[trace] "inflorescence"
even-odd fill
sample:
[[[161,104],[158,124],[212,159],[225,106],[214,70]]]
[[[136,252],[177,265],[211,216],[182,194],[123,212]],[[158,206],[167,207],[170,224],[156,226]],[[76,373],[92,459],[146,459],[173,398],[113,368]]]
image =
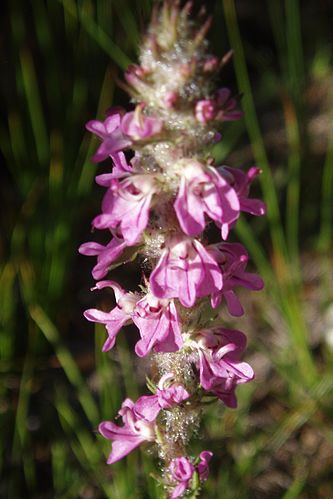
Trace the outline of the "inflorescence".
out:
[[[249,197],[250,184],[261,171],[254,166],[247,172],[225,166],[215,166],[207,147],[222,139],[217,129],[222,122],[239,119],[238,101],[227,88],[215,89],[216,76],[228,57],[221,59],[209,54],[206,38],[209,21],[202,22],[201,27],[190,18],[191,2],[181,8],[178,1],[166,1],[155,12],[140,50],[140,64],[130,66],[125,74],[127,88],[135,105],[134,111],[127,112],[119,108],[110,108],[104,121],[92,120],[85,126],[102,141],[93,158],[96,163],[112,158],[113,166],[112,172],[96,176],[96,182],[106,189],[101,212],[92,222],[93,228],[107,230],[112,238],[106,246],[91,241],[80,246],[80,253],[98,258],[91,274],[97,282],[94,289],[113,288],[116,305],[109,313],[91,308],[84,313],[87,320],[105,324],[107,335],[102,351],[106,352],[114,347],[117,335],[123,326],[133,323],[138,327],[140,337],[134,348],[138,357],[151,356],[151,370],[148,387],[153,394],[142,396],[135,402],[127,397],[119,411],[123,426],[105,420],[99,425],[99,432],[113,443],[108,463],[115,463],[144,442],[152,442],[157,447],[163,473],[162,481],[171,499],[198,492],[208,475],[208,465],[213,453],[206,450],[196,457],[190,454],[187,449],[191,437],[198,428],[202,410],[207,397],[220,399],[226,406],[234,408],[237,404],[235,390],[238,384],[250,382],[255,377],[251,366],[240,358],[246,346],[246,337],[241,331],[224,328],[220,303],[225,302],[229,315],[240,316],[245,312],[234,290],[239,286],[254,290],[262,289],[264,283],[257,275],[247,272],[248,253],[240,243],[226,242],[242,211],[258,216],[265,213],[264,202]],[[114,281],[104,280],[110,268],[126,261],[126,254],[130,260],[140,255],[145,259],[144,275],[140,291],[128,292]],[[221,242],[211,245],[207,239],[207,227],[212,221],[221,232]],[[123,153],[134,150],[131,160]]]

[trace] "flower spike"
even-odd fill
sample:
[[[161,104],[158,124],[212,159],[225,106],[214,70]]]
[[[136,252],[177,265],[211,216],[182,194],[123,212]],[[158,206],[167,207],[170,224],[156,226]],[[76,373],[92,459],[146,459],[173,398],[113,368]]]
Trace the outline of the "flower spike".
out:
[[[231,59],[232,51],[219,58],[209,53],[206,37],[211,21],[202,10],[196,23],[190,18],[193,2],[188,0],[182,8],[179,0],[164,0],[160,6],[155,5],[151,24],[141,45],[138,64],[128,66],[123,87],[129,89],[134,105],[130,111],[111,107],[104,121],[92,120],[85,127],[102,141],[92,159],[96,162],[110,160],[110,171],[97,175],[96,183],[105,190],[100,213],[95,216],[92,227],[112,234],[108,244],[89,242],[80,245],[79,252],[84,255],[98,257],[92,272],[98,290],[113,289],[115,304],[107,311],[91,308],[83,312],[87,320],[104,324],[107,335],[102,352],[116,348],[116,337],[125,326],[136,325],[134,355],[148,358],[150,369],[147,386],[151,393],[143,395],[136,400],[125,399],[118,414],[123,424],[106,420],[99,425],[99,433],[111,442],[111,451],[107,462],[112,465],[143,444],[154,446],[157,452],[167,498],[197,497],[208,477],[212,451],[204,450],[197,456],[192,455],[189,446],[208,396],[230,408],[237,408],[236,386],[252,381],[255,375],[251,366],[242,359],[246,346],[246,336],[240,330],[223,327],[224,310],[220,305],[225,302],[228,313],[236,317],[245,313],[236,289],[259,290],[264,286],[261,278],[247,270],[249,259],[246,249],[239,243],[229,241],[230,233],[237,223],[242,211],[257,216],[265,215],[265,204],[260,200],[249,196],[250,186],[261,170],[254,166],[246,172],[228,166],[214,167],[214,158],[207,158],[207,146],[221,141],[220,129],[224,122],[240,119],[239,100],[228,88],[214,88],[217,72]],[[139,255],[144,263],[142,285],[137,291],[128,291],[106,276],[113,268],[134,260]],[[210,226],[218,227],[218,242],[210,242]]]

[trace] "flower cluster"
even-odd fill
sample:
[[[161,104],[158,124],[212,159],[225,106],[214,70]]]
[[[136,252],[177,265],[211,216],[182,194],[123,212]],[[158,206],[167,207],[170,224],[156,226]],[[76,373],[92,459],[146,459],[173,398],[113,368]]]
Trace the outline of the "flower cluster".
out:
[[[87,129],[99,138],[100,144],[92,160],[99,162],[111,159],[113,164],[112,172],[96,176],[96,182],[106,189],[99,214],[93,220],[92,227],[110,233],[110,242],[105,245],[94,242],[83,243],[78,251],[85,255],[98,257],[92,272],[96,290],[112,288],[115,298],[115,307],[109,311],[90,309],[84,313],[87,320],[104,324],[107,335],[103,347],[104,352],[113,348],[118,334],[124,326],[134,323],[138,330],[135,352],[138,357],[150,356],[153,374],[149,384],[152,394],[142,396],[135,402],[127,398],[119,411],[123,426],[107,421],[100,423],[99,432],[113,443],[108,464],[116,462],[144,442],[155,442],[164,465],[164,483],[172,499],[180,497],[188,491],[197,491],[208,475],[208,463],[212,456],[211,451],[204,451],[196,458],[187,454],[187,445],[200,416],[203,397],[208,395],[221,400],[228,407],[237,407],[235,387],[253,379],[254,373],[250,365],[240,359],[247,343],[243,332],[223,327],[222,318],[225,309],[233,316],[241,316],[244,311],[237,295],[237,287],[258,290],[264,286],[260,277],[247,271],[248,254],[242,244],[227,242],[230,231],[238,221],[241,211],[263,216],[266,207],[260,200],[249,197],[250,184],[261,171],[254,166],[247,172],[224,166],[216,167],[206,148],[221,138],[216,128],[219,123],[240,118],[237,101],[226,88],[214,89],[212,82],[221,65],[217,58],[208,54],[205,36],[208,23],[198,30],[189,18],[189,3],[181,10],[177,2],[166,2],[156,14],[141,48],[140,65],[130,66],[125,76],[135,105],[134,111],[126,112],[118,107],[109,110],[104,121],[92,120],[87,123]],[[138,255],[145,257],[145,274],[140,291],[127,291],[113,280],[103,280],[111,268]],[[211,245],[207,239],[207,227],[213,223],[220,233],[221,242]]]

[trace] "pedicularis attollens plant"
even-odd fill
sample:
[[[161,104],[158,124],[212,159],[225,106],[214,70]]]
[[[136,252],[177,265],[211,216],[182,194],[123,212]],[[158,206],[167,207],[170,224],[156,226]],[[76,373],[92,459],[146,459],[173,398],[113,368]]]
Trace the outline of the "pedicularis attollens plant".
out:
[[[126,398],[118,412],[123,424],[103,421],[98,431],[113,444],[107,463],[115,463],[144,442],[149,442],[157,448],[166,494],[173,499],[186,495],[196,496],[208,474],[208,465],[213,453],[205,449],[196,457],[187,450],[191,437],[197,430],[205,402],[215,398],[233,409],[237,405],[235,390],[238,384],[250,382],[255,377],[252,368],[240,359],[246,345],[246,337],[242,332],[223,327],[221,304],[225,301],[227,312],[233,316],[243,315],[243,309],[234,290],[240,286],[254,290],[262,289],[263,283],[259,276],[245,271],[249,256],[242,244],[226,241],[242,211],[263,216],[265,207],[261,200],[248,198],[250,185],[260,170],[253,166],[247,173],[227,166],[215,166],[207,147],[222,139],[217,129],[222,122],[240,119],[238,103],[227,88],[215,88],[216,75],[225,61],[209,54],[205,37],[210,22],[196,23],[190,18],[191,4],[180,7],[178,2],[167,1],[155,11],[140,50],[139,65],[130,66],[125,74],[126,84],[135,106],[129,113],[117,107],[108,110],[104,121],[93,120],[87,123],[86,128],[102,140],[92,160],[99,162],[111,158],[113,165],[111,173],[97,175],[96,182],[106,189],[101,212],[92,222],[93,228],[109,231],[110,241],[106,246],[89,241],[80,247],[81,254],[98,257],[92,272],[98,290],[109,287],[114,291],[116,306],[109,312],[89,308],[84,315],[88,320],[105,324],[107,336],[102,350],[106,352],[113,348],[121,328],[133,322],[137,326],[140,337],[135,346],[135,354],[140,357],[149,356],[151,367],[147,385],[152,394],[142,396],[136,401]],[[139,291],[127,291],[114,281],[105,279],[111,267],[136,257],[140,257],[144,263],[144,276]],[[210,245],[205,230],[212,222],[221,230],[221,242]],[[130,159],[123,150],[135,152]]]

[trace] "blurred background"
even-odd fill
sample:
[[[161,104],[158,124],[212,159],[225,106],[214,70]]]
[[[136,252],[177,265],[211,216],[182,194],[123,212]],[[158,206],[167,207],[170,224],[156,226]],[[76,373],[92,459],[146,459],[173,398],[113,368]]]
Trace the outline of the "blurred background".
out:
[[[133,398],[144,391],[145,365],[137,363],[132,352],[134,332],[129,327],[119,338],[116,348],[107,355],[100,352],[105,332],[82,319],[82,311],[93,306],[112,306],[112,293],[90,294],[92,259],[78,255],[77,246],[91,238],[90,221],[98,212],[103,192],[93,182],[96,167],[89,160],[98,143],[85,131],[84,124],[88,119],[101,118],[111,104],[130,106],[127,95],[115,85],[128,64],[136,61],[138,39],[150,16],[152,0],[6,0],[1,21],[1,110],[0,147],[1,151],[0,334],[0,496],[6,498],[159,499],[163,492],[151,476],[157,463],[141,449],[111,467],[104,464],[110,445],[95,434],[99,421],[114,418],[125,394]],[[333,3],[329,0],[217,0],[204,3],[214,19],[210,35],[212,51],[221,56],[233,47],[234,59],[222,72],[220,83],[242,93],[243,120],[223,126],[223,142],[213,149],[217,162],[247,168],[255,163],[264,171],[251,196],[263,196],[268,207],[267,218],[254,219],[244,216],[237,225],[237,236],[248,248],[254,265],[267,284],[261,293],[241,293],[247,315],[229,324],[249,334],[249,348],[246,359],[257,371],[256,381],[238,389],[239,409],[230,411],[218,403],[208,408],[198,441],[193,443],[194,452],[209,448],[214,451],[210,478],[201,497],[230,499],[293,498],[312,499],[333,497],[333,275],[332,260],[333,172],[333,98],[332,43]],[[111,274],[125,286],[137,281],[141,270],[133,263]]]

